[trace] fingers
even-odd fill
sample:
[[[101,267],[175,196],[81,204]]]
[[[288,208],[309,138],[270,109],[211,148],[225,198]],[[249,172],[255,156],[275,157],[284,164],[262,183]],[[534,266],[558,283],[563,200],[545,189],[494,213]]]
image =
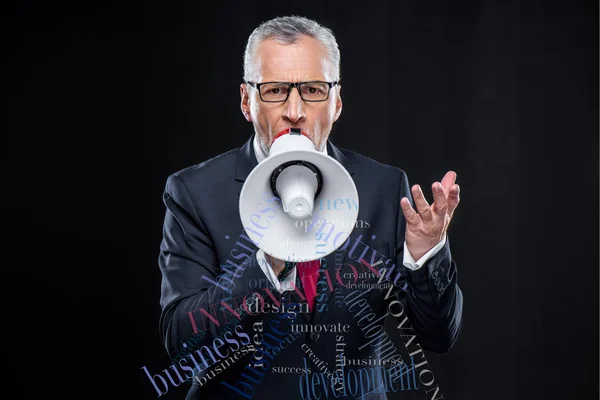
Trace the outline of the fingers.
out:
[[[412,188],[412,193],[416,208],[419,214],[423,220],[431,220],[431,210],[429,205],[425,198],[421,188],[419,185],[414,185]]]
[[[455,184],[453,184],[450,189],[448,197],[448,210],[451,215],[455,209],[458,205],[460,201],[460,189],[459,185]]]
[[[453,184],[455,184],[456,179],[457,175],[454,171],[448,171],[443,178],[441,182],[441,184],[443,188],[445,194],[448,195],[449,191]]]
[[[414,185],[411,190],[413,195],[416,211],[412,209],[407,199],[407,207],[413,212],[418,212],[417,217],[425,222],[431,220],[434,212],[439,216],[448,212],[451,216],[455,208],[457,207],[460,200],[459,195],[460,190],[459,186],[455,183],[457,175],[454,171],[448,171],[444,176],[441,183],[436,181],[432,186],[432,190],[434,201],[431,207],[428,203],[419,185]],[[405,212],[405,216],[408,222],[409,217],[414,218],[412,214]]]
[[[407,197],[403,197],[401,200],[400,204],[405,218],[408,224],[418,224],[419,220],[419,216],[416,211],[412,208],[409,201]]]
[[[439,182],[435,182],[432,186],[432,190],[434,199],[433,207],[433,211],[438,214],[446,212],[448,208],[448,204],[446,194],[444,191],[443,187]]]

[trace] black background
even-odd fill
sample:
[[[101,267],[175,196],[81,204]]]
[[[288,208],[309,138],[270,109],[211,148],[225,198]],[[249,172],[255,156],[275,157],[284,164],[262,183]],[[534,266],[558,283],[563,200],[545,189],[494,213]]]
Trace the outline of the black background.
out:
[[[427,356],[445,399],[598,399],[598,3],[593,1],[453,2],[394,1],[351,5],[347,2],[221,2],[179,6],[169,3],[73,2],[59,6],[25,3],[4,7],[2,22],[3,107],[4,223],[2,271],[4,381],[1,390],[12,398],[149,399],[158,396],[140,367],[159,372],[169,363],[158,333],[160,274],[157,263],[164,210],[161,197],[168,174],[242,145],[253,131],[238,109],[245,39],[260,22],[279,15],[297,14],[314,18],[334,30],[341,50],[343,112],[330,137],[336,145],[405,169],[411,182],[428,187],[450,169],[457,171],[462,198],[449,231],[465,302],[461,337],[449,354]],[[171,387],[165,398],[184,398],[186,389]]]

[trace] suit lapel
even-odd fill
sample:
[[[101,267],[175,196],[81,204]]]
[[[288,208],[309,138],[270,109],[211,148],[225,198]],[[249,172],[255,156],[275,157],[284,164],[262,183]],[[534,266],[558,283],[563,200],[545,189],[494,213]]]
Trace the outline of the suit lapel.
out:
[[[235,180],[239,182],[244,182],[247,177],[250,173],[258,164],[258,162],[254,153],[253,145],[254,135],[252,135],[248,141],[242,147],[238,149],[237,160],[236,158]]]
[[[348,161],[346,156],[335,146],[328,139],[327,145],[328,155],[330,156],[340,163],[348,172],[351,176],[354,175],[354,166]]]

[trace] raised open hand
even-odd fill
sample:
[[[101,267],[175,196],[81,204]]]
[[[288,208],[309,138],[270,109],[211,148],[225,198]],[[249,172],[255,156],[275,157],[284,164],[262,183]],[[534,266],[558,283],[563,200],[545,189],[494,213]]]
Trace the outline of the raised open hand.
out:
[[[412,188],[412,193],[417,212],[412,208],[407,197],[401,198],[401,207],[407,223],[405,237],[407,247],[414,260],[418,260],[441,240],[446,232],[454,212],[460,200],[459,195],[460,190],[459,185],[455,184],[457,174],[452,171],[448,171],[443,178],[441,183],[437,182],[433,183],[432,188],[434,203],[430,206],[425,198],[420,186],[415,184]]]

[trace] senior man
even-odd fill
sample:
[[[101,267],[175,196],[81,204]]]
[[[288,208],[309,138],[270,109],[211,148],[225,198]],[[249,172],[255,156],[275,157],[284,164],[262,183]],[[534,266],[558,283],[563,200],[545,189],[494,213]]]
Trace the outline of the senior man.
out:
[[[373,341],[365,331],[366,320],[382,325],[386,314],[409,320],[416,334],[410,342],[436,352],[447,352],[458,337],[462,307],[462,295],[457,284],[456,266],[451,257],[446,231],[459,201],[459,186],[455,184],[456,174],[451,171],[432,185],[434,203],[428,204],[419,185],[410,188],[406,174],[400,169],[382,164],[350,151],[337,148],[328,139],[333,124],[341,114],[340,54],[333,32],[314,21],[295,16],[275,18],[260,25],[249,37],[244,55],[244,78],[240,88],[242,113],[255,132],[243,146],[173,174],[168,178],[164,195],[166,211],[159,261],[162,274],[161,317],[160,325],[166,348],[172,356],[183,349],[183,343],[196,333],[202,330],[203,364],[192,356],[163,371],[164,382],[177,386],[196,373],[186,398],[267,399],[285,394],[288,399],[320,398],[326,392],[336,397],[386,399],[385,390],[375,390],[374,383],[365,388],[351,387],[352,381],[336,386],[347,378],[342,370],[336,378],[332,373],[341,359],[387,359],[397,363],[401,358],[399,350],[381,334]],[[265,255],[244,233],[238,210],[239,193],[245,180],[254,167],[269,155],[271,143],[277,134],[293,127],[305,132],[317,149],[342,164],[354,180],[360,199],[359,220],[370,222],[356,229],[340,249],[317,264],[319,278],[314,281],[303,279],[312,263],[294,265]],[[370,266],[378,261],[398,273],[391,290],[352,290],[340,280],[335,281],[336,265]],[[260,301],[281,308],[287,303],[309,303],[292,321],[273,312],[236,312],[242,299],[255,292],[249,282],[268,281]],[[252,339],[255,351],[241,360],[222,364],[228,353],[222,339],[225,325],[232,320],[238,324],[235,329],[239,340],[229,338],[228,343],[243,345]],[[349,332],[291,333],[293,324],[340,324],[350,324]],[[292,367],[296,370],[326,370],[327,381],[282,372],[281,367]],[[303,348],[308,348],[318,357],[319,365],[308,359]],[[169,389],[158,386],[155,374],[154,384],[160,396]],[[265,203],[278,204],[279,198],[266,196]],[[412,351],[417,363],[425,356]],[[402,310],[388,308],[391,301]],[[336,350],[343,341],[343,355]],[[176,371],[178,366],[189,372]]]

